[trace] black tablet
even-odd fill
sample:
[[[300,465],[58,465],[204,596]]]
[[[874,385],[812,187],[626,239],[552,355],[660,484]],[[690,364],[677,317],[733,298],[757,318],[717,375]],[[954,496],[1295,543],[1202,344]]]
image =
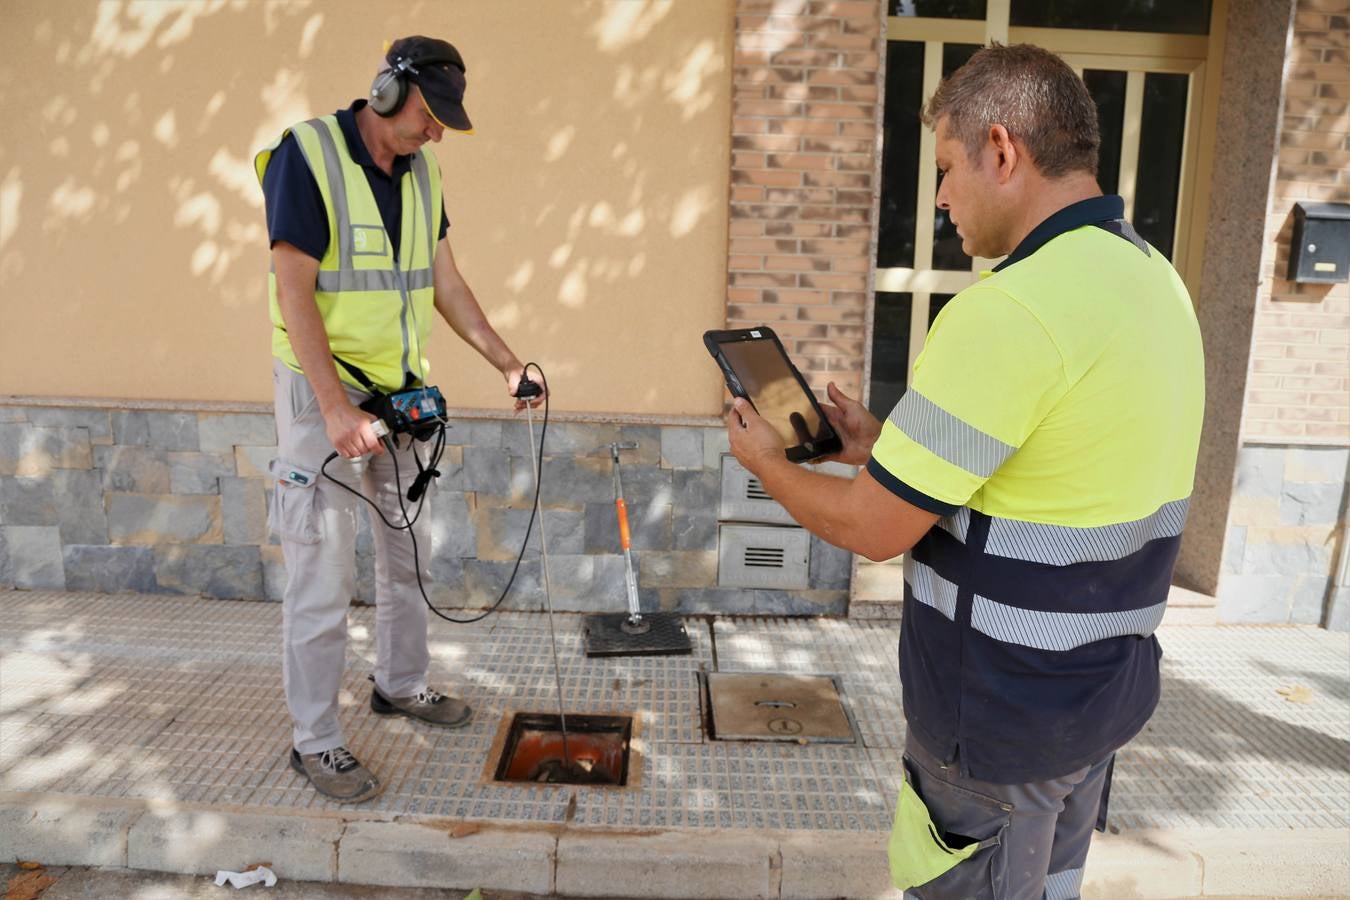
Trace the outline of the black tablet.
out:
[[[733,395],[748,399],[759,414],[775,427],[785,442],[787,458],[793,462],[804,462],[839,452],[843,444],[830,425],[803,377],[789,359],[776,335],[770,328],[762,326],[750,329],[704,332],[704,343],[722,370],[728,388]]]

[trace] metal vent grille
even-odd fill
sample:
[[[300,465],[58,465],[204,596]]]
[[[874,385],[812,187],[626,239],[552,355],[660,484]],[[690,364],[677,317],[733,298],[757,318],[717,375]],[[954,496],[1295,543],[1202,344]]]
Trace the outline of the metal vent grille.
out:
[[[739,521],[795,525],[787,511],[766,492],[760,480],[743,467],[733,456],[727,454],[722,456],[721,479],[721,492],[718,515],[721,521]]]
[[[748,567],[783,569],[785,562],[785,550],[781,547],[746,547],[744,553],[744,565]]]
[[[718,585],[732,587],[791,589],[808,588],[810,540],[808,532],[801,528],[757,525],[723,524],[719,530]]]
[[[772,501],[772,497],[765,491],[759,479],[752,476],[746,479],[745,488],[745,499],[750,500],[763,500]]]

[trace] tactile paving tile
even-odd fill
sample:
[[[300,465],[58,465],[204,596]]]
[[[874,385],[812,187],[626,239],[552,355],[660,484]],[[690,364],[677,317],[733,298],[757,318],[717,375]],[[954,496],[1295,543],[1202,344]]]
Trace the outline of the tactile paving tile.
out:
[[[888,829],[891,823],[883,787],[876,777],[866,750],[855,747],[818,745],[796,746],[762,742],[737,742],[724,745],[731,779],[734,825],[740,828],[784,830],[879,831]]]
[[[628,828],[678,828],[705,829],[734,827],[733,794],[735,783],[726,749],[718,744],[655,743],[646,745],[638,789],[624,791],[611,788],[576,788],[577,802],[573,823],[580,825]]]
[[[841,674],[847,672],[875,672],[896,674],[898,665],[898,623],[825,619],[733,618],[713,620],[713,631],[716,643],[718,672],[769,671],[808,674]]]
[[[349,615],[349,665],[340,696],[340,715],[351,747],[386,780],[386,793],[365,808],[374,813],[547,823],[568,821],[577,826],[666,829],[745,828],[886,831],[894,808],[904,736],[896,671],[896,624],[813,619],[689,620],[693,656],[586,658],[581,650],[581,614],[556,618],[559,657],[568,711],[637,713],[645,756],[640,785],[634,789],[508,785],[484,779],[491,745],[504,714],[518,710],[551,712],[557,707],[547,619],[538,613],[504,613],[472,626],[431,621],[432,685],[469,701],[478,713],[465,730],[438,730],[370,713],[367,674],[373,668],[374,609],[362,608]],[[290,724],[280,686],[280,605],[180,598],[0,592],[6,627],[0,637],[0,790],[149,798],[267,807],[338,808],[315,793],[288,766]],[[1119,754],[1111,821],[1118,827],[1350,827],[1350,642],[1343,636],[1311,628],[1168,626],[1160,634],[1165,650],[1163,701],[1147,729]],[[850,746],[704,742],[698,672],[713,670],[714,650],[719,671],[782,671],[838,675],[864,744]],[[1294,703],[1277,692],[1302,685],[1311,691],[1306,703]]]

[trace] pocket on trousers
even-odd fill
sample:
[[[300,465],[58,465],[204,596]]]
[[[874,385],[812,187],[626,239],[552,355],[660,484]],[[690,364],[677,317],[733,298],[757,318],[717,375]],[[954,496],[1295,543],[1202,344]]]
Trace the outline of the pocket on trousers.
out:
[[[322,527],[317,505],[317,493],[315,486],[319,476],[317,472],[294,465],[282,459],[275,459],[270,466],[276,480],[272,506],[269,516],[269,529],[281,540],[307,544],[318,544],[322,539]]]
[[[921,900],[994,897],[995,883],[1002,881],[1002,842],[1011,818],[1010,804],[950,784],[921,768],[908,755],[903,759],[904,777],[888,847],[888,858],[894,886]]]

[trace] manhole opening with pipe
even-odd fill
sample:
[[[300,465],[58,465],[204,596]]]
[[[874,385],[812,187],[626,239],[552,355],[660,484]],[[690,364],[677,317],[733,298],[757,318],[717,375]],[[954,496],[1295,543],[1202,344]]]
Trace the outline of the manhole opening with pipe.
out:
[[[749,740],[806,743],[856,743],[856,731],[839,691],[838,684],[832,676],[765,673],[708,673],[707,678],[710,719],[709,726],[710,736],[716,740]]]
[[[566,715],[566,746],[565,750],[560,716],[556,714],[516,713],[512,719],[494,775],[495,781],[557,784],[626,786],[628,782],[630,749],[632,737],[632,717],[576,714]]]

